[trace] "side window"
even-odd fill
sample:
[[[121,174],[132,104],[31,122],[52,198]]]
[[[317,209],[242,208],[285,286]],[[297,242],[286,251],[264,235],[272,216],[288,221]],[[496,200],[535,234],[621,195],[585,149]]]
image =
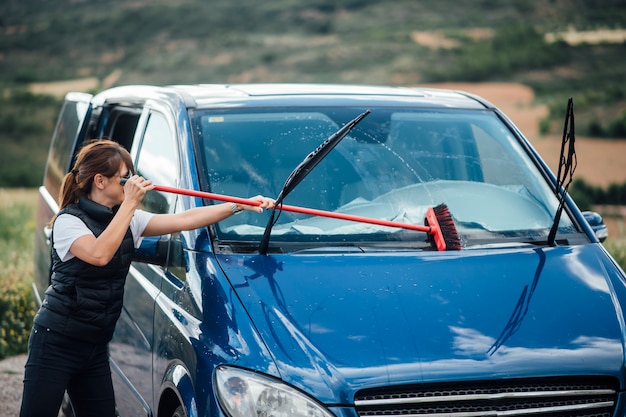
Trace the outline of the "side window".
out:
[[[473,126],[473,132],[481,159],[481,167],[484,174],[484,180],[489,183],[499,185],[530,185],[528,181],[527,174],[520,162],[513,159],[514,151],[505,148],[505,142],[496,138],[490,132],[486,131],[479,126]]]
[[[48,191],[55,199],[59,196],[61,183],[65,175],[69,170],[72,163],[73,151],[84,121],[90,110],[89,100],[92,99],[90,95],[75,93],[77,94],[69,95],[63,106],[54,132],[44,179],[44,185]]]
[[[154,112],[149,117],[139,153],[136,166],[138,174],[160,185],[175,186],[178,175],[178,151],[175,141],[175,136],[170,129],[166,119],[161,113]],[[150,191],[144,199],[142,208],[153,213],[169,213],[173,211],[173,207],[176,197],[172,194]]]
[[[112,110],[111,109],[107,119],[107,123],[104,127],[102,136],[114,140],[122,145],[128,150],[130,150],[137,126],[141,113],[141,109],[119,107]]]
[[[177,186],[177,180],[179,173],[178,149],[175,135],[170,128],[164,115],[153,111],[149,116],[139,151],[136,165],[137,173],[145,178],[152,180],[154,184],[170,186]],[[181,281],[185,281],[186,271],[181,234],[176,232],[169,237],[167,258],[168,262],[167,271]],[[149,191],[144,198],[141,209],[157,214],[172,213],[176,210],[177,197],[173,194],[154,191]]]

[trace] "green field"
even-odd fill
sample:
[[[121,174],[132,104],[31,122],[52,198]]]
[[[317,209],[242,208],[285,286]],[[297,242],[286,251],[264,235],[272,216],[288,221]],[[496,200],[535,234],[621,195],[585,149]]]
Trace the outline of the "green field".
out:
[[[35,87],[60,82],[93,92],[117,85],[136,84],[286,82],[377,84],[405,86],[444,82],[515,82],[531,87],[535,93],[537,103],[549,107],[550,113],[541,123],[541,132],[560,133],[564,103],[572,96],[576,104],[577,135],[626,139],[626,84],[622,81],[626,68],[625,42],[600,38],[579,43],[564,40],[562,33],[593,34],[609,29],[619,36],[626,21],[626,3],[622,0],[602,0],[601,7],[593,0],[558,2],[550,0],[315,0],[304,2],[277,0],[233,2],[229,0],[111,0],[106,2],[29,0],[0,2],[0,144],[0,187],[36,187],[40,183],[50,139],[63,91],[41,95]]]

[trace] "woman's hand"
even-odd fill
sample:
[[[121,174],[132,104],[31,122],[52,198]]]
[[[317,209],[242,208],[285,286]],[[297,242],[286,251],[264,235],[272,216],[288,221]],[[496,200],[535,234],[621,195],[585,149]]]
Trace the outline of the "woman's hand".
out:
[[[124,199],[132,203],[136,207],[140,204],[148,190],[152,190],[154,186],[151,181],[137,175],[133,175],[133,176],[126,180],[124,186]]]
[[[241,210],[254,211],[259,213],[263,213],[263,209],[269,208],[273,208],[275,204],[275,200],[271,198],[260,196],[262,195],[258,195],[249,199],[252,200],[259,201],[261,204],[257,206],[242,204],[237,204],[237,208]]]

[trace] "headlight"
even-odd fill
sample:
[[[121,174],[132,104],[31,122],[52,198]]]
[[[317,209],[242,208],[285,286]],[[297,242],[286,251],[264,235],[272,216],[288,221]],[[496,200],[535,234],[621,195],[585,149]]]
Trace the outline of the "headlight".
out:
[[[221,366],[216,369],[214,376],[214,388],[221,406],[229,417],[249,417],[253,416],[266,417],[335,417],[328,410],[308,396],[276,379],[256,373],[232,367]]]

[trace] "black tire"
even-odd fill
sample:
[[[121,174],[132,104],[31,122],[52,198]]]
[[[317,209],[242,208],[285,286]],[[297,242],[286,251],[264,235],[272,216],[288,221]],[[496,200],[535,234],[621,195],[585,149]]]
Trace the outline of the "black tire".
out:
[[[171,417],[187,417],[186,413],[185,412],[184,407],[179,405],[174,411]]]

